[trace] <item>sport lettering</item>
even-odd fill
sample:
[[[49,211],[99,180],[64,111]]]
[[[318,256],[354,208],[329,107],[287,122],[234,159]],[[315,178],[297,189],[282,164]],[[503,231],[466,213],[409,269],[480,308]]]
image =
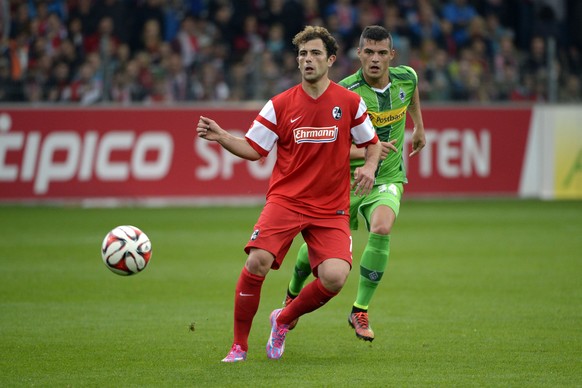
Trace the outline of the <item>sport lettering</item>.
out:
[[[246,161],[235,156],[221,147],[216,147],[216,145],[196,138],[194,145],[195,152],[204,162],[200,165],[196,166],[194,174],[196,178],[205,181],[209,181],[217,179],[227,180],[231,180],[235,178],[235,165],[240,164],[246,165],[249,173],[253,178],[260,180],[267,180],[271,175],[276,159],[276,152],[271,152],[266,158],[261,161],[255,162]],[[236,130],[229,130],[229,132],[236,136],[244,136],[244,133]]]
[[[48,193],[52,182],[66,182],[74,180],[87,181],[96,178],[102,181],[124,181],[131,177],[137,180],[152,181],[164,178],[170,169],[174,145],[172,137],[168,133],[155,131],[138,134],[132,131],[108,131],[100,137],[97,132],[91,131],[84,133],[69,131],[55,131],[43,136],[38,132],[24,133],[15,131],[0,134],[0,182],[33,182],[33,194],[40,195]],[[112,154],[120,152],[128,156],[113,160]],[[16,159],[12,155],[21,155],[20,159]],[[155,155],[150,159],[148,155]]]
[[[479,131],[471,130],[447,129],[440,131],[425,129],[426,139],[426,145],[419,157],[419,173],[421,177],[426,178],[436,175],[446,178],[456,178],[476,176],[481,177],[488,177],[491,172],[491,134],[486,128]],[[407,131],[406,136],[406,149],[410,149],[411,132]]]

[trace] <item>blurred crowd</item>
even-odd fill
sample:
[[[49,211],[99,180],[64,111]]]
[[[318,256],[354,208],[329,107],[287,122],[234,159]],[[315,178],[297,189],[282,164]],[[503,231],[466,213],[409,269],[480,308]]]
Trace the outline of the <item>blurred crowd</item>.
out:
[[[330,74],[336,82],[359,68],[356,53],[359,35],[365,25],[382,24],[391,31],[397,55],[392,65],[408,64],[418,72],[421,99],[425,101],[464,101],[485,103],[505,101],[558,102],[582,102],[582,1],[576,0],[250,0],[231,1],[216,0],[0,0],[0,102],[30,103],[121,104],[163,104],[196,101],[240,101],[265,100],[299,82],[300,76],[291,40],[305,25],[324,25],[341,43],[337,61]]]

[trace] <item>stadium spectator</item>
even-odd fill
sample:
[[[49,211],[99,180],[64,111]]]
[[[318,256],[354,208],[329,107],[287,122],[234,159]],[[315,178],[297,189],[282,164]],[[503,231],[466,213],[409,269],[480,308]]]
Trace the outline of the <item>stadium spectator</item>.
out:
[[[388,3],[385,9],[383,25],[390,30],[392,36],[394,48],[397,54],[394,63],[409,63],[409,54],[411,43],[409,28],[409,25],[402,15],[398,6],[393,3]],[[347,75],[352,72],[346,72]],[[359,63],[355,66],[358,67]]]
[[[446,51],[450,58],[455,59],[459,52],[459,46],[453,34],[454,28],[452,23],[446,20],[441,20],[441,45]]]
[[[9,60],[10,76],[11,79],[16,82],[22,81],[26,76],[33,58],[39,55],[35,52],[33,55],[34,50],[30,36],[27,30],[21,30],[15,37],[8,42],[8,46],[5,53],[6,58]]]
[[[68,38],[72,43],[74,47],[77,57],[82,58],[85,54],[85,38],[90,35],[82,33],[83,29],[82,21],[79,17],[70,18],[67,26],[68,30]]]
[[[361,31],[367,26],[379,24],[383,18],[383,13],[380,7],[379,7],[370,0],[361,0],[355,4],[356,14],[356,20],[353,26],[342,42],[340,42],[340,46],[358,48]],[[341,52],[346,50],[342,47]]]
[[[302,2],[303,8],[303,12],[304,20],[307,25],[323,25],[323,17],[321,12],[320,1],[316,0],[303,0]]]
[[[282,90],[278,90],[277,83],[281,76],[280,68],[281,64],[280,61],[276,61],[273,54],[269,51],[265,51],[261,56],[261,60],[260,65],[263,78],[259,89],[258,94],[262,100],[268,100],[272,96],[277,94]]]
[[[341,37],[344,41],[350,38],[358,18],[357,9],[350,0],[338,0],[330,4],[325,11],[325,15],[326,19],[332,17],[337,20],[337,23],[339,27],[338,31]]]
[[[266,51],[270,53],[275,61],[279,64],[283,63],[282,62],[283,56],[285,49],[286,44],[284,38],[284,28],[281,23],[277,23],[270,26],[268,30],[266,42]]]
[[[494,81],[495,87],[498,93],[496,100],[504,101],[509,99],[512,90],[516,88],[519,81],[519,67],[521,62],[519,54],[514,44],[513,37],[512,35],[507,35],[500,38],[499,43],[499,48],[493,58],[493,65]]]
[[[260,31],[258,21],[256,15],[247,15],[243,21],[242,30],[233,41],[232,54],[235,58],[235,61],[244,60],[247,55],[251,57],[250,61],[265,50],[265,43]]]
[[[158,65],[162,56],[162,46],[164,42],[162,36],[162,29],[160,22],[156,19],[149,19],[144,23],[140,41],[136,51],[142,51],[147,52],[150,57],[151,62]]]
[[[94,62],[88,60],[81,65],[78,73],[73,81],[71,85],[71,102],[78,102],[82,105],[89,105],[99,101],[102,97],[102,92],[103,88],[102,81],[97,74],[97,69]]]
[[[582,75],[582,48],[577,46],[573,44],[570,44],[567,49],[563,59],[562,58],[564,68],[571,74],[575,74]]]
[[[436,14],[433,6],[429,1],[425,0],[423,1],[419,1],[418,9],[410,12],[407,16],[412,45],[416,47],[420,46],[422,41],[428,39],[435,41],[441,40],[442,36],[440,20]]]
[[[130,46],[138,51],[148,49],[148,45],[153,46],[159,46],[159,41],[163,40],[163,33],[165,30],[165,13],[163,8],[164,4],[164,0],[145,0],[134,7],[130,24],[131,29],[129,33],[130,41]],[[150,47],[152,50],[154,47]]]
[[[97,29],[95,33],[88,36],[84,39],[84,52],[87,54],[96,52],[100,52],[104,55],[110,55],[111,52],[116,50],[121,41],[114,33],[114,20],[109,16],[105,16],[99,20]]]
[[[76,5],[73,5],[70,14],[70,21],[77,20],[80,27],[80,33],[84,36],[90,36],[96,32],[97,28],[97,14],[94,8],[92,0],[77,0]]]
[[[463,46],[469,41],[468,27],[473,19],[478,16],[474,7],[466,0],[450,0],[443,6],[442,13],[444,19],[452,24],[453,30],[453,36],[458,47],[459,46]]]
[[[129,93],[130,102],[143,102],[149,94],[153,83],[151,72],[147,69],[144,69],[142,64],[146,62],[147,58],[142,59],[142,61],[134,58],[128,61],[124,68],[122,67],[117,70],[125,75],[125,79],[120,80],[120,82],[127,83],[127,89]],[[113,96],[114,100],[117,98],[124,102],[127,97],[123,96]]]
[[[111,86],[109,90],[109,95],[107,96],[107,100],[125,106],[129,105],[133,102],[130,79],[129,74],[122,68],[118,68],[114,73],[112,78],[112,82]]]
[[[38,17],[41,19],[46,19],[50,13],[56,13],[60,19],[66,19],[68,16],[68,6],[66,0],[42,0],[32,1],[28,0],[29,13],[31,17]]]
[[[547,71],[548,63],[547,64],[546,46],[545,39],[541,36],[534,36],[530,42],[530,51],[526,55],[522,64],[521,72],[531,74],[533,75],[543,77]]]
[[[12,76],[9,59],[0,57],[0,102],[23,102],[26,98],[24,94],[24,81],[20,79],[15,80]]]
[[[582,80],[580,74],[572,74],[567,75],[564,83],[564,87],[560,91],[560,101],[571,103],[576,103],[582,102]]]
[[[9,26],[8,34],[4,33],[4,38],[14,38],[21,33],[29,30],[31,21],[27,4],[22,2],[18,4],[13,12],[11,17],[9,13],[5,13],[9,11],[8,6],[8,2],[4,0],[3,5],[4,5],[3,12],[3,26]]]
[[[197,99],[199,100],[212,101],[226,101],[229,97],[230,92],[227,84],[224,79],[223,72],[217,70],[213,63],[207,62],[202,65],[200,77],[200,82],[201,92]]]
[[[129,31],[126,26],[130,15],[127,8],[127,2],[120,0],[103,0],[94,2],[94,7],[91,12],[99,22],[105,18],[111,19],[111,26],[112,30],[108,32],[110,35],[114,36],[119,43],[124,42],[124,43],[128,42],[129,37],[128,35]]]
[[[520,82],[515,86],[510,95],[510,101],[517,102],[544,102],[543,96],[540,96],[538,92],[539,92],[534,75],[530,73],[525,73],[521,75]]]
[[[297,0],[271,0],[271,7],[269,5],[270,17],[274,17],[283,24],[285,33],[285,40],[287,43],[287,49],[294,52],[294,48],[291,43],[294,36],[306,25],[303,6],[301,1]],[[282,6],[274,5],[277,3],[282,3]],[[269,24],[271,19],[267,19]]]
[[[194,64],[197,55],[200,48],[199,33],[197,26],[197,21],[193,15],[186,15],[181,22],[179,30],[177,32],[175,37],[172,41],[173,49],[181,55],[182,66],[189,68]]]
[[[483,31],[483,37],[488,39],[489,43],[489,55],[494,56],[500,51],[500,41],[507,36],[513,36],[514,34],[509,30],[500,24],[499,17],[495,14],[491,13],[486,16],[485,21],[485,31]]]
[[[217,5],[215,10],[210,12],[210,19],[216,27],[218,31],[216,39],[226,45],[228,50],[230,51],[234,38],[235,40],[236,31],[234,27],[233,12],[233,7],[228,2],[224,2]]]
[[[78,68],[82,61],[84,56],[80,55],[77,51],[71,39],[67,38],[62,41],[60,45],[56,50],[54,54],[54,61],[61,61],[66,62],[70,69],[74,71]]]
[[[177,53],[170,53],[166,67],[167,74],[166,77],[166,87],[169,92],[169,99],[173,102],[180,102],[187,101],[189,96],[189,81],[187,73],[183,65],[181,56]]]
[[[241,101],[250,100],[252,97],[252,89],[249,87],[250,83],[248,80],[249,76],[248,67],[242,62],[232,64],[229,68],[229,79],[231,87],[231,92],[230,101]]]
[[[430,101],[447,101],[451,99],[452,95],[452,81],[449,68],[448,54],[442,49],[437,49],[432,59],[427,64],[425,74],[426,81],[419,80],[420,89],[423,91],[421,98]]]
[[[70,66],[65,61],[59,61],[54,66],[50,76],[46,84],[46,100],[50,102],[63,102],[71,100],[71,88],[70,84],[71,80],[70,71]]]
[[[60,46],[63,40],[68,37],[68,32],[66,26],[62,22],[59,15],[56,13],[50,13],[47,18],[46,26],[45,26],[43,34],[47,40],[47,44],[46,49],[50,55],[54,55],[54,53]]]

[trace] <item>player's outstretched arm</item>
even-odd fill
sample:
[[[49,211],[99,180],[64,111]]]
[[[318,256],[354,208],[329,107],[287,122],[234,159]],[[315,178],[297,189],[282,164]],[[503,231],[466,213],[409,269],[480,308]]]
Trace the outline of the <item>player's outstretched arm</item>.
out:
[[[249,160],[257,160],[261,158],[261,155],[243,138],[235,136],[222,128],[213,119],[201,116],[200,117],[196,130],[199,137],[209,141],[214,141],[220,144],[224,148],[233,154],[241,158]]]
[[[412,151],[409,155],[409,157],[412,157],[419,153],[426,144],[426,140],[423,121],[420,105],[420,102],[418,88],[416,88],[409,106],[408,111],[412,119],[414,124],[414,128],[412,136]]]

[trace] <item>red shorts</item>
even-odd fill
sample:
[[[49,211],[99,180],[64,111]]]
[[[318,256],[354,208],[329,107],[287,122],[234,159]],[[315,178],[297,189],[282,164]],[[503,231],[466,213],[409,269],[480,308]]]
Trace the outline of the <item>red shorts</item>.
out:
[[[325,260],[331,258],[343,259],[352,265],[352,240],[349,225],[349,215],[344,215],[327,218],[316,218],[299,213],[274,203],[267,203],[259,217],[250,240],[245,247],[245,253],[249,253],[251,248],[256,248],[266,250],[275,256],[275,260],[272,265],[272,269],[278,269],[283,261],[293,241],[294,237],[301,233],[308,246],[308,252],[311,267],[317,277],[317,267]]]

